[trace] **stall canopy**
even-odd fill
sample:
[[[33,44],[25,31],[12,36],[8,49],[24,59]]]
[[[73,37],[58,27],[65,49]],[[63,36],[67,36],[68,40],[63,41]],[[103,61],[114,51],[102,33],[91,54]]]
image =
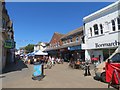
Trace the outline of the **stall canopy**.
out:
[[[40,50],[36,52],[35,55],[48,55],[48,53],[43,52]]]
[[[38,51],[39,50],[35,51],[31,53],[30,52],[30,56],[35,56],[35,53],[38,52]]]
[[[34,56],[37,51],[34,51],[31,53],[26,54],[26,56]]]

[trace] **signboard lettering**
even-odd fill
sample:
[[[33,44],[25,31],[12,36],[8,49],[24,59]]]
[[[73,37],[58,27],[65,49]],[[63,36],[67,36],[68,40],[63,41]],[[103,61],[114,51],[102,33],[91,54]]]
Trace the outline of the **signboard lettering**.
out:
[[[120,45],[120,42],[116,40],[113,42],[100,44],[99,43],[95,43],[95,47],[97,48],[108,47],[115,47]]]

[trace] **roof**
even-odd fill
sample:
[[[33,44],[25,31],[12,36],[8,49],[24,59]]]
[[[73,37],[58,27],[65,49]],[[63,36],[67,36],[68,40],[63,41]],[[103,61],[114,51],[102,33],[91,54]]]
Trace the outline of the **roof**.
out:
[[[55,32],[53,36],[52,37],[52,38],[49,43],[51,43],[54,38],[58,40],[63,36],[65,35],[57,32]],[[55,38],[55,34],[57,37],[58,38]]]
[[[75,46],[77,46],[81,44],[81,42],[74,42],[72,43],[66,44],[58,47],[50,48],[45,49],[45,51],[48,51],[61,49],[70,47]]]
[[[83,31],[83,26],[82,26],[78,28],[69,32],[60,38],[62,39],[67,38],[69,36],[79,33]]]
[[[113,8],[115,6],[120,7],[118,6],[120,2],[120,0],[118,0],[118,1],[112,4],[108,5],[108,6],[101,9],[87,16],[83,18],[83,22],[84,21],[89,18],[91,17],[95,17],[95,15],[102,14],[104,12],[106,12],[106,10],[111,10],[111,8]]]

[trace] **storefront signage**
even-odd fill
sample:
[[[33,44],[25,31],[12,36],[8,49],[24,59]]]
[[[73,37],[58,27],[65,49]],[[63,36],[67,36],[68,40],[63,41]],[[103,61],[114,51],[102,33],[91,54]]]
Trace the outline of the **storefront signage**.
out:
[[[80,50],[82,48],[79,46],[74,46],[72,47],[68,47],[68,50],[72,50],[70,51],[75,50]]]
[[[95,47],[98,48],[111,47],[115,47],[120,45],[120,42],[116,40],[113,42],[100,44],[99,43],[95,43]]]
[[[10,49],[15,47],[15,42],[12,40],[6,40],[4,46],[5,48],[9,48]]]

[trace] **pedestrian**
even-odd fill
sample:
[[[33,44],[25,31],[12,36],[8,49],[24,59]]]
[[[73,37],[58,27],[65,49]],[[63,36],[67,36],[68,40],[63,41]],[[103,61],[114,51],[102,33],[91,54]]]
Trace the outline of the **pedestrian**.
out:
[[[101,63],[101,55],[99,55],[99,59],[98,57],[99,60],[99,63]]]
[[[24,63],[27,63],[28,59],[28,55],[27,57],[26,55]]]
[[[34,56],[34,63],[38,61],[37,60]]]
[[[53,67],[54,65],[54,57],[53,56],[51,60]]]
[[[85,65],[85,71],[84,76],[90,76],[91,75],[90,70],[90,66],[89,62],[86,62]]]

